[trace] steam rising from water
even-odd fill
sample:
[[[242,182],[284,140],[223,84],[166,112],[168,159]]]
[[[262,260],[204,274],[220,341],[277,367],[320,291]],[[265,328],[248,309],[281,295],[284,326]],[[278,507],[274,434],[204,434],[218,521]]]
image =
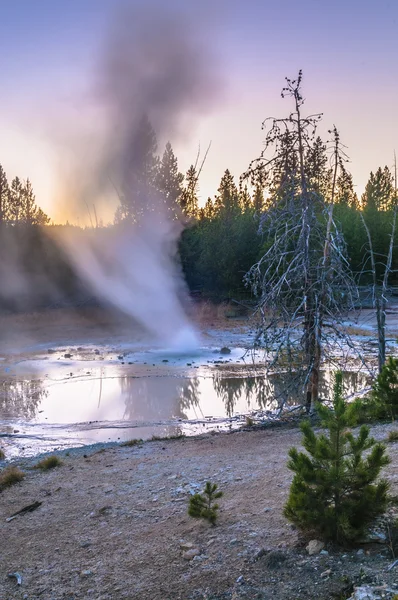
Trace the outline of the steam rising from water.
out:
[[[190,351],[198,347],[198,338],[185,312],[186,298],[185,285],[175,259],[177,241],[182,229],[181,221],[162,196],[140,179],[139,168],[146,160],[140,129],[144,115],[148,116],[159,140],[175,139],[192,128],[192,120],[211,105],[217,88],[215,74],[211,66],[215,61],[207,57],[198,33],[174,15],[158,17],[123,12],[115,22],[106,45],[96,82],[96,88],[105,125],[100,127],[103,141],[101,150],[96,160],[80,158],[86,166],[86,176],[77,196],[83,209],[96,204],[96,198],[114,193],[111,184],[140,217],[139,221],[128,225],[124,223],[115,228],[102,228],[90,231],[66,230],[63,241],[75,266],[97,294],[110,303],[137,320],[162,344],[173,350]]]

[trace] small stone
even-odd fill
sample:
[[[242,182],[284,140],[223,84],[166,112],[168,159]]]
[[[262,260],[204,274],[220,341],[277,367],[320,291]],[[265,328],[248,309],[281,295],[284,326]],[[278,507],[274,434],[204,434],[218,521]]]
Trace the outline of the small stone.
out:
[[[234,545],[238,544],[239,540],[236,538],[230,540],[230,545]]]
[[[365,554],[364,550],[362,548],[358,550],[356,554],[359,557],[366,555]]]
[[[236,583],[241,584],[245,583],[244,582],[244,580],[243,575],[241,575],[237,578]]]
[[[220,350],[220,354],[227,355],[225,354],[229,354],[231,353],[231,349],[227,347],[222,347]]]
[[[323,549],[323,550],[320,551],[320,555],[327,556],[329,556],[329,552],[328,551]]]
[[[72,358],[72,354],[69,353],[65,353],[64,356],[64,358],[68,359]]]
[[[271,511],[272,509],[270,507],[266,507],[265,509],[264,507],[264,512],[266,512],[266,513]]]
[[[332,571],[331,569],[329,569],[325,570],[322,574],[321,572],[321,578],[324,578],[329,577]]]
[[[324,545],[324,544],[321,540],[314,540],[316,539],[310,541],[306,548],[307,551],[310,556],[317,554],[319,554],[322,549],[323,551]]]
[[[93,572],[90,570],[84,570],[81,572],[81,576],[84,577],[89,577],[93,575]]]
[[[188,561],[192,560],[195,556],[199,556],[200,554],[200,553],[199,549],[195,548],[192,548],[182,553],[184,554],[182,554],[183,559]]]
[[[194,548],[194,544],[190,542],[186,542],[182,541],[180,543],[180,548],[184,551],[189,550],[193,548]]]
[[[89,541],[85,541],[80,544],[81,549],[82,548],[86,548],[92,545],[93,544]]]

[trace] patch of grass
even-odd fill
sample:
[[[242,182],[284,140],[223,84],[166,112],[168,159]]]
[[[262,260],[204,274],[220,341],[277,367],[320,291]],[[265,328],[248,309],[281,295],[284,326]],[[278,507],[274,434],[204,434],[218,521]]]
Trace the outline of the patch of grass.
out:
[[[143,442],[143,440],[141,439],[132,439],[125,442],[121,443],[121,446],[124,447],[133,447],[141,445]]]
[[[5,460],[5,455],[4,451],[0,448],[0,460]]]
[[[36,464],[34,468],[39,469],[44,471],[52,469],[60,466],[63,464],[61,460],[58,456],[52,455],[43,459]]]
[[[0,489],[1,491],[6,488],[18,483],[24,479],[25,475],[18,467],[11,466],[4,469],[0,472]]]
[[[391,442],[390,443],[394,442],[398,442],[398,430],[394,430],[389,432],[387,438],[387,442]]]
[[[168,436],[163,436],[165,437],[153,435],[150,440],[151,441],[159,441],[174,440],[178,440],[183,439],[187,436],[183,433],[174,435]]]

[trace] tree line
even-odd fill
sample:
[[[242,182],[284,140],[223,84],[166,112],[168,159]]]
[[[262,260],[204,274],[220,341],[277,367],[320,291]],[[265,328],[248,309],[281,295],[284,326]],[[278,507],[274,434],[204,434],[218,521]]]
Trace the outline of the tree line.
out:
[[[271,175],[260,168],[250,178],[235,177],[228,168],[223,174],[216,194],[200,206],[200,174],[202,166],[198,160],[190,166],[185,175],[180,172],[177,159],[169,142],[159,157],[156,135],[148,119],[144,117],[134,141],[138,149],[131,163],[131,173],[129,177],[134,193],[122,189],[119,196],[120,202],[115,215],[114,226],[126,221],[137,221],[148,206],[148,198],[157,195],[156,202],[163,201],[171,218],[183,217],[186,226],[179,242],[179,257],[190,291],[215,299],[241,298],[251,296],[252,291],[245,276],[267,249],[267,216],[275,199],[288,193],[287,182],[291,192],[298,184],[298,175],[289,179],[287,175],[295,170],[294,161],[298,158],[288,149],[291,142],[287,136],[283,141],[282,159]],[[334,217],[345,241],[350,268],[354,274],[361,274],[361,282],[366,284],[370,279],[367,249],[369,242],[364,221],[370,233],[378,279],[382,277],[382,257],[387,255],[390,241],[389,231],[395,204],[395,176],[388,166],[380,167],[370,174],[364,193],[358,199],[351,174],[343,167],[333,183],[333,168],[330,161],[330,145],[316,136],[305,149],[305,176],[312,194],[318,194],[329,202],[333,191]],[[38,207],[30,180],[22,181],[17,176],[9,183],[0,164],[0,224],[9,228],[21,225],[49,225],[50,218]],[[398,255],[394,246],[391,269],[392,281],[398,266]]]

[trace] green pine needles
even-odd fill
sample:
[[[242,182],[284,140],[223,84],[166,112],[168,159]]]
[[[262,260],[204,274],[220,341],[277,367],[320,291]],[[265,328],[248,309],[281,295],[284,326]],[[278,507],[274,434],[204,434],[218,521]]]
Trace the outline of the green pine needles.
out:
[[[191,497],[189,502],[188,513],[191,517],[198,518],[202,518],[208,520],[213,525],[215,525],[218,515],[219,505],[215,501],[223,496],[223,492],[217,491],[218,487],[217,484],[212,484],[211,482],[207,482],[204,489],[203,494],[195,494]]]
[[[371,410],[376,418],[383,419],[388,419],[395,420],[398,416],[398,358],[389,357],[387,360],[373,385],[370,397]]]
[[[295,472],[288,500],[284,509],[285,516],[300,528],[324,539],[343,544],[354,542],[362,537],[366,528],[376,517],[385,511],[388,499],[388,483],[384,480],[376,481],[382,468],[391,461],[385,454],[385,446],[369,436],[369,428],[365,425],[361,426],[358,436],[354,436],[348,428],[356,423],[354,411],[343,400],[342,375],[339,371],[335,376],[333,410],[318,404],[317,409],[323,427],[327,432],[316,435],[309,422],[304,422],[301,427],[303,435],[303,444],[307,453],[298,452],[296,448],[290,448],[288,468]]]

